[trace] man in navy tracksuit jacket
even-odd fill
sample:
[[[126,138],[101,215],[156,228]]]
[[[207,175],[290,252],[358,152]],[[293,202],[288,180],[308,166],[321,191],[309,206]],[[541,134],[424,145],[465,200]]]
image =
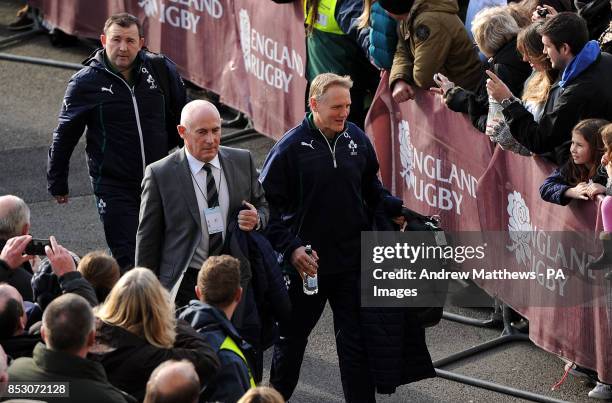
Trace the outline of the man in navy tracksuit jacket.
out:
[[[267,234],[272,244],[297,271],[290,282],[289,291],[293,311],[289,322],[280,326],[280,339],[275,345],[270,380],[273,386],[289,399],[297,383],[308,336],[316,324],[328,299],[334,315],[334,324],[344,396],[348,402],[374,401],[374,386],[370,380],[359,322],[360,294],[360,232],[371,230],[372,211],[382,203],[386,211],[400,211],[402,202],[384,189],[377,176],[379,165],[372,145],[362,130],[346,120],[349,112],[351,79],[330,73],[318,75],[311,83],[309,100],[312,111],[299,126],[289,131],[271,150],[266,160],[260,177],[270,206],[270,219],[267,229]],[[305,296],[298,273],[318,274],[318,294]],[[312,244],[313,255],[305,254],[305,244]]]
[[[140,186],[146,165],[165,157],[169,149],[178,144],[176,125],[186,97],[183,83],[173,63],[166,59],[156,65],[166,69],[165,74],[155,70],[153,58],[160,58],[142,49],[144,41],[140,24],[136,18],[128,14],[122,13],[110,17],[106,22],[101,40],[104,48],[97,51],[83,64],[87,65],[74,75],[69,82],[59,116],[59,121],[49,150],[47,174],[49,192],[60,204],[68,201],[68,174],[70,157],[86,126],[86,148],[88,165],[99,214],[103,223],[107,244],[123,270],[134,265],[135,241],[140,203]],[[164,94],[162,81],[167,82],[166,89],[170,94]],[[172,105],[167,117],[166,104]]]

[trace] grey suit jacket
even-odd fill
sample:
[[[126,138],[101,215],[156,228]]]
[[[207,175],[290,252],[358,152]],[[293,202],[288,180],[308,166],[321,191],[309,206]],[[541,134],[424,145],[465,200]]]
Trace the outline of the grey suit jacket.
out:
[[[155,272],[164,286],[170,290],[187,267],[201,240],[202,233],[197,201],[188,163],[184,149],[179,149],[167,157],[148,166],[143,179],[139,223],[136,239],[136,251],[135,258],[136,266],[149,268]],[[266,225],[269,215],[268,205],[265,199],[263,189],[258,180],[258,174],[249,151],[225,147],[219,147],[219,159],[227,182],[229,195],[228,222],[236,218],[242,204],[242,200],[248,201],[258,209],[262,230]]]

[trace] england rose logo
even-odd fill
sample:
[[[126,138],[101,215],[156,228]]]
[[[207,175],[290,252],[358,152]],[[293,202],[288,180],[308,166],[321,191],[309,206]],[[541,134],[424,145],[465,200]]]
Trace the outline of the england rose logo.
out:
[[[147,17],[154,17],[158,15],[158,6],[156,0],[143,0],[138,2],[139,7],[143,8]]]
[[[410,140],[410,128],[408,123],[406,120],[402,120],[398,125],[399,130],[400,158],[403,170],[400,172],[400,176],[405,180],[408,190],[411,186],[411,181],[413,173],[413,147]]]
[[[250,62],[251,50],[250,41],[251,29],[250,18],[247,11],[245,9],[241,9],[239,13],[240,27],[240,39],[243,56],[245,65],[245,69],[247,73],[250,71]]]
[[[522,196],[519,192],[515,191],[508,195],[508,203],[507,210],[509,217],[508,229],[510,238],[513,243],[506,248],[511,252],[514,252],[517,262],[527,266],[527,260],[531,261],[532,253],[530,245],[532,226],[530,220],[530,215],[529,210]]]

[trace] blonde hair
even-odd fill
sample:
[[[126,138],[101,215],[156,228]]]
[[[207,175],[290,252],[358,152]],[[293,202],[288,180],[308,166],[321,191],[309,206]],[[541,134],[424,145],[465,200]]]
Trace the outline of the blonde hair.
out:
[[[353,82],[349,76],[340,76],[336,74],[332,73],[323,73],[318,75],[312,80],[310,84],[309,98],[315,98],[318,102],[329,88],[333,86],[340,86],[348,89],[352,89]]]
[[[500,49],[517,35],[520,29],[516,21],[512,16],[507,8],[503,6],[486,8],[477,13],[473,20],[471,29],[476,43],[481,51],[490,57],[497,53]]]
[[[104,303],[97,308],[96,316],[109,324],[121,327],[140,337],[144,338],[152,345],[162,348],[171,348],[174,344],[176,333],[175,329],[176,323],[174,312],[174,305],[171,301],[169,294],[151,270],[144,268],[134,268],[123,275],[113,288]]]
[[[612,123],[610,123],[601,128],[600,132],[605,149],[605,153],[608,159],[608,161],[612,161]]]
[[[539,104],[544,103],[547,99],[556,75],[552,69],[550,61],[543,52],[543,45],[541,41],[541,36],[538,30],[544,24],[541,22],[536,22],[521,30],[517,37],[517,50],[525,57],[545,66],[546,71],[535,71],[532,77],[529,78],[523,91],[522,100],[526,102],[533,102]]]
[[[258,386],[250,389],[239,399],[237,403],[283,403],[285,402],[281,394],[273,388],[264,386]]]
[[[368,27],[369,25],[371,13],[371,7],[373,3],[373,0],[364,0],[363,9],[362,14],[358,17],[357,22],[358,20],[358,29],[362,29]]]

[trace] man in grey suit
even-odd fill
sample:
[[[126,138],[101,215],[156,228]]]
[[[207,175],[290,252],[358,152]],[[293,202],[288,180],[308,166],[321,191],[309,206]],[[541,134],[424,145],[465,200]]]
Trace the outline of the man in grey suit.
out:
[[[187,104],[182,111],[178,131],[184,142],[185,146],[163,159],[148,166],[143,180],[139,222],[136,240],[136,265],[154,270],[162,284],[171,291],[177,307],[188,304],[190,299],[196,299],[195,290],[197,275],[203,263],[209,255],[234,254],[224,243],[229,222],[236,220],[241,231],[251,231],[265,227],[269,213],[262,186],[258,181],[258,175],[249,151],[220,146],[221,130],[221,118],[215,106],[208,101],[196,100]],[[249,280],[242,277],[241,282]]]

